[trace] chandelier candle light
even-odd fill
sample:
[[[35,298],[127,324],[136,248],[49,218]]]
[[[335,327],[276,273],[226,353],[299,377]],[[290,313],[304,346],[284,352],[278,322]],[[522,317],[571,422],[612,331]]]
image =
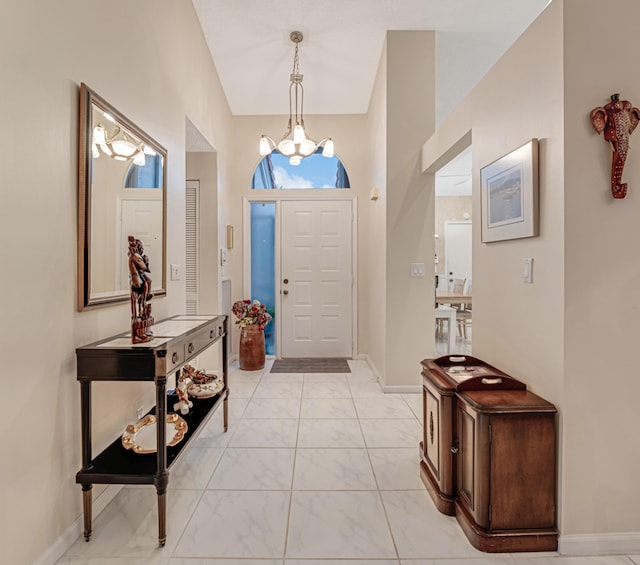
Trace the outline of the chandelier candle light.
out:
[[[290,40],[295,43],[295,51],[289,89],[289,120],[287,129],[281,140],[276,144],[272,138],[263,134],[260,140],[260,154],[265,156],[276,150],[289,159],[291,165],[299,165],[302,159],[315,153],[319,147],[323,147],[322,156],[330,158],[334,156],[334,145],[331,138],[326,138],[317,143],[306,136],[303,113],[303,104],[304,92],[302,84],[303,75],[299,73],[298,45],[303,39],[303,34],[298,31],[294,31],[290,33]]]
[[[113,129],[113,133],[109,135],[105,126],[100,123],[93,129],[92,148],[92,157],[97,159],[100,155],[98,148],[99,146],[104,154],[118,161],[125,161],[132,160],[135,165],[144,166],[146,161],[145,154],[152,156],[156,154],[154,150],[143,142],[137,139],[132,134],[127,132],[122,128],[115,124],[114,118],[109,114],[105,112],[103,114],[106,119],[114,123]]]

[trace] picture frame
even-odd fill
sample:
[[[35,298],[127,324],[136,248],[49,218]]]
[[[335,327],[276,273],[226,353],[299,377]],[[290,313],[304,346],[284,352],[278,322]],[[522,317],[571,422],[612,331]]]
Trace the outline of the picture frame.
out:
[[[534,138],[525,144],[480,169],[481,191],[481,208],[482,242],[484,243],[538,236],[539,185],[538,172],[538,140]]]

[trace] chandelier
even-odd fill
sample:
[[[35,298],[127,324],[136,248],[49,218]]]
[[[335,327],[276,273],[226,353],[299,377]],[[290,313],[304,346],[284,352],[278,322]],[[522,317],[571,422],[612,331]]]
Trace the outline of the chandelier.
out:
[[[299,165],[302,159],[315,153],[319,147],[323,148],[322,155],[329,158],[334,156],[334,145],[331,138],[326,138],[317,143],[307,136],[305,129],[303,111],[303,103],[304,93],[302,83],[303,75],[299,73],[298,45],[303,39],[303,34],[298,31],[292,31],[289,37],[295,45],[295,49],[292,72],[290,76],[289,95],[289,119],[287,129],[278,144],[270,137],[266,135],[261,136],[259,148],[262,156],[269,155],[274,149],[289,158],[290,165]]]
[[[125,131],[117,125],[114,125],[112,135],[109,134],[105,126],[100,123],[95,126],[93,131],[92,146],[92,157],[97,158],[100,156],[99,147],[105,155],[119,161],[127,161],[131,160],[135,165],[144,166],[146,161],[145,155],[155,155],[155,151],[144,143]],[[106,113],[103,115],[109,120],[115,122],[111,116]]]

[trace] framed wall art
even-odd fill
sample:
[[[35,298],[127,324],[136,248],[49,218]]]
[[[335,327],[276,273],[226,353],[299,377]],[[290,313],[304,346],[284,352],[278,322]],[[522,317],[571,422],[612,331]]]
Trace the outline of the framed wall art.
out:
[[[482,243],[538,236],[538,140],[532,138],[529,142],[481,169],[480,173],[481,183],[481,205]]]

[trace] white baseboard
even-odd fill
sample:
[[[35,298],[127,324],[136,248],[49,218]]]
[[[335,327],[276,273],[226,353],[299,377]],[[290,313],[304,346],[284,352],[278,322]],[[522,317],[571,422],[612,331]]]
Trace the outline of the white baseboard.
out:
[[[408,394],[413,393],[421,393],[423,388],[419,385],[385,385],[373,362],[367,354],[361,354],[356,357],[357,359],[366,361],[381,387],[384,393],[404,393]]]
[[[81,514],[52,545],[35,561],[33,565],[51,565],[55,563],[84,532],[84,522],[83,517]],[[92,523],[95,523],[95,519],[115,497],[124,486],[112,484],[107,486],[93,501]]]
[[[640,554],[640,532],[627,532],[623,533],[591,534],[561,535],[559,539],[559,554],[569,556],[602,555],[627,554]]]

